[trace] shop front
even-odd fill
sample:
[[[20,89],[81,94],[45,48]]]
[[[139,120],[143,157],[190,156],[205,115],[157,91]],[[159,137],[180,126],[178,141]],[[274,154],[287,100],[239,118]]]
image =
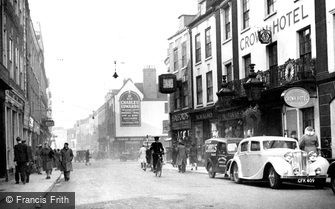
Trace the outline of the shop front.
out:
[[[214,106],[200,110],[194,110],[191,114],[191,118],[192,128],[191,135],[195,137],[190,137],[191,143],[195,144],[197,148],[197,157],[199,164],[203,164],[205,162],[204,155],[204,141],[212,137],[218,137],[218,121],[215,113],[215,109]]]

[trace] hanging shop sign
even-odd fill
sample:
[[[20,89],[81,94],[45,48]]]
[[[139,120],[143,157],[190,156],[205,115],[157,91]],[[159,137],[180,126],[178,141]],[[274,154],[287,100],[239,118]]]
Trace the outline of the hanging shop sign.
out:
[[[120,126],[123,127],[130,127],[134,126],[136,127],[141,126],[141,103],[140,98],[138,94],[132,91],[128,91],[123,93],[120,97],[119,104],[120,102]]]
[[[161,74],[159,77],[159,92],[162,93],[167,94],[172,93],[176,91],[177,83],[176,79],[176,75],[172,74]]]
[[[288,89],[283,92],[282,95],[286,104],[292,107],[299,108],[303,107],[304,106],[310,101],[310,97],[309,93],[306,89],[298,87],[295,87]]]

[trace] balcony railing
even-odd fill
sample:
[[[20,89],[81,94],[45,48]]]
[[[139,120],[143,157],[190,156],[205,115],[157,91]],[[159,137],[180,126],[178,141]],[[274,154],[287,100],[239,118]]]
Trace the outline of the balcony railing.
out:
[[[257,78],[262,81],[263,81],[265,86],[265,90],[268,90],[284,86],[294,85],[300,82],[315,82],[315,59],[295,59],[297,60],[290,59],[284,64],[279,66],[273,67],[271,69],[264,71],[257,71]],[[243,85],[249,78],[244,78],[239,80],[235,80],[228,82],[228,87],[235,92],[234,98],[242,97],[246,96],[245,89],[244,90]]]

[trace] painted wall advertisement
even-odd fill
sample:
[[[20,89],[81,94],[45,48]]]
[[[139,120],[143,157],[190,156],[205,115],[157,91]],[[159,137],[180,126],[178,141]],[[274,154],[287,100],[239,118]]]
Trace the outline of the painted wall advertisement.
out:
[[[141,126],[141,103],[139,95],[132,91],[128,91],[123,93],[120,97],[120,126],[129,126],[127,127],[136,126]]]

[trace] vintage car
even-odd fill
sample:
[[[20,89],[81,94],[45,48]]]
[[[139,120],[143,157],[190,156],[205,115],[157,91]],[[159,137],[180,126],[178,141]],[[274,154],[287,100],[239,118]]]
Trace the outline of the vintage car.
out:
[[[331,179],[330,186],[334,194],[335,194],[335,159],[333,159],[332,158],[331,163],[328,170],[328,174]]]
[[[237,151],[229,163],[229,167],[227,172],[231,179],[240,184],[244,180],[264,180],[269,182],[270,187],[275,189],[280,188],[282,181],[292,181],[296,183],[302,183],[315,184],[316,187],[323,187],[326,181],[329,164],[327,160],[313,152],[307,153],[299,149],[298,142],[294,139],[285,137],[269,136],[262,136],[258,137],[252,137],[243,139],[239,144]]]
[[[210,178],[215,178],[216,174],[216,173],[220,173],[224,174],[226,173],[227,163],[234,155],[237,150],[238,143],[243,139],[240,138],[212,138],[205,141],[205,162],[206,168]]]

